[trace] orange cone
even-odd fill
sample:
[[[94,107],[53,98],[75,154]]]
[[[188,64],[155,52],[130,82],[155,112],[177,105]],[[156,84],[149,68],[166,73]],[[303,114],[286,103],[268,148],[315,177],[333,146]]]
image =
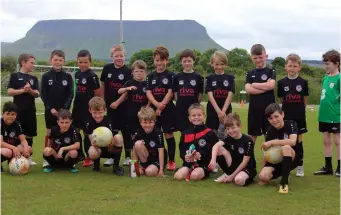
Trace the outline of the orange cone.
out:
[[[244,106],[244,100],[241,100],[240,105],[241,108],[245,107]]]

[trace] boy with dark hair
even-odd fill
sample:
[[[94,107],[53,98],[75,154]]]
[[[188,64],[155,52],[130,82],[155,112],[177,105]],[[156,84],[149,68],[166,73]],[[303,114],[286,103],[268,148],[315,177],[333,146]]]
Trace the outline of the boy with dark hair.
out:
[[[45,147],[46,147],[48,142],[48,138],[50,135],[51,129],[53,126],[57,126],[57,117],[59,109],[70,109],[74,95],[73,86],[73,80],[71,75],[65,71],[62,67],[65,62],[65,53],[60,50],[54,50],[51,54],[50,62],[52,67],[49,71],[43,74],[41,81],[41,97],[45,107],[45,122],[46,126]],[[43,167],[49,165],[44,159]]]
[[[1,162],[9,160],[13,157],[19,157],[23,155],[27,158],[32,154],[32,148],[28,144],[22,129],[20,123],[16,120],[18,109],[16,104],[12,102],[6,102],[2,108],[1,129],[1,139],[0,143],[1,153]],[[3,172],[2,164],[1,166],[1,172]]]
[[[188,110],[189,120],[191,124],[186,130],[181,133],[179,148],[180,152],[180,156],[183,161],[182,167],[178,169],[174,175],[174,180],[192,180],[196,181],[204,179],[209,177],[209,170],[208,166],[211,160],[212,151],[212,147],[219,141],[215,133],[210,129],[206,127],[204,123],[205,117],[205,111],[203,106],[197,103],[191,105]]]
[[[168,158],[169,158],[167,170],[172,171],[176,170],[175,157],[175,141],[173,132],[175,131],[175,106],[173,102],[172,81],[174,73],[168,71],[166,68],[168,62],[169,54],[168,49],[162,46],[157,46],[153,51],[154,64],[157,70],[151,73],[147,77],[147,89],[146,94],[148,99],[152,106],[156,110],[157,118],[157,127],[162,128],[164,135],[168,145]]]
[[[250,95],[250,100],[248,112],[248,133],[251,137],[254,143],[256,143],[257,136],[265,135],[269,124],[264,114],[265,108],[270,104],[275,102],[274,90],[275,86],[275,82],[276,76],[275,69],[271,69],[266,66],[266,61],[268,57],[265,50],[264,46],[260,44],[254,44],[251,49],[251,58],[256,68],[248,72],[247,71],[245,88],[246,92]]]
[[[212,157],[208,168],[213,169],[216,165],[217,161],[219,165],[222,170],[225,173],[214,181],[222,183],[229,183],[234,181],[236,185],[243,186],[249,185],[257,174],[256,167],[256,162],[254,154],[254,144],[251,138],[247,135],[241,133],[241,121],[239,115],[233,113],[229,113],[225,119],[224,124],[226,128],[227,137],[222,141],[220,141],[213,146],[212,153]]]
[[[48,146],[44,149],[43,154],[44,159],[50,164],[44,168],[44,172],[48,173],[53,171],[56,168],[61,167],[65,167],[69,168],[72,173],[77,173],[78,169],[74,167],[74,165],[78,158],[78,151],[80,147],[79,136],[75,127],[72,126],[72,116],[69,110],[61,109],[58,114],[57,119],[58,126],[53,127],[50,134]]]
[[[188,127],[190,123],[188,120],[188,109],[192,104],[197,103],[201,103],[204,85],[203,77],[199,73],[194,71],[193,68],[195,61],[195,53],[189,49],[184,49],[180,54],[179,59],[182,65],[183,71],[173,76],[173,89],[174,95],[176,102],[176,127],[175,125],[177,131],[184,131]]]
[[[33,71],[35,62],[35,57],[30,54],[21,54],[18,59],[18,62],[20,67],[20,71],[11,74],[7,88],[7,92],[9,96],[13,96],[13,102],[17,105],[18,109],[17,121],[21,124],[24,133],[29,146],[32,147],[33,143],[33,137],[37,136],[37,126],[36,111],[35,100],[39,95],[39,90],[38,81],[36,77],[28,74]],[[29,157],[29,161],[31,166],[36,165]]]
[[[104,98],[107,105],[107,114],[112,123],[113,128],[117,131],[121,130],[123,136],[125,148],[125,160],[123,165],[128,166],[131,155],[131,144],[128,143],[131,138],[128,129],[125,122],[125,118],[130,115],[126,111],[127,107],[127,103],[122,96],[118,94],[118,91],[127,81],[132,79],[131,71],[125,63],[125,55],[126,55],[124,47],[121,45],[116,45],[111,48],[111,55],[112,63],[106,64],[103,68],[100,79],[101,83],[101,88],[104,94]],[[104,164],[107,168],[113,164],[113,159],[108,159]]]
[[[89,104],[89,100],[95,96],[100,96],[100,85],[98,77],[94,71],[90,69],[91,63],[91,53],[87,50],[82,50],[78,52],[77,58],[77,62],[79,69],[75,74],[76,90],[73,107],[72,114],[73,119],[73,123],[79,132],[84,129],[84,125],[86,120],[91,118],[91,113],[90,115],[88,104]],[[87,167],[92,165],[92,161],[86,154],[87,151],[85,151],[84,156],[86,157],[83,164],[83,167]],[[80,146],[79,153],[82,153],[83,147],[81,147]],[[81,146],[82,146],[82,142],[80,138]]]
[[[283,158],[282,162],[275,164],[270,163],[266,162],[259,175],[260,184],[266,184],[270,182],[270,180],[275,179],[281,176],[280,186],[279,193],[285,194],[289,192],[288,183],[290,171],[294,169],[300,165],[302,158],[301,158],[299,149],[296,146],[298,142],[298,134],[297,125],[295,121],[289,120],[284,120],[284,114],[281,108],[278,104],[274,103],[268,106],[265,111],[265,115],[269,121],[271,125],[267,133],[266,138],[266,142],[263,143],[261,147],[264,151],[268,150],[271,146],[281,146]]]
[[[298,131],[298,143],[296,146],[299,152],[302,159],[300,164],[296,170],[296,176],[300,177],[304,177],[303,160],[303,145],[302,134],[307,132],[306,119],[306,113],[305,108],[307,104],[308,94],[309,96],[308,87],[308,81],[300,77],[298,72],[300,71],[301,67],[301,58],[296,54],[290,54],[286,59],[285,69],[288,74],[288,76],[278,81],[278,85],[277,92],[278,96],[281,100],[283,110],[285,114],[285,120],[292,120],[297,123]]]
[[[322,80],[322,92],[320,102],[318,119],[319,123],[319,131],[323,133],[324,150],[325,160],[325,166],[319,170],[314,173],[314,175],[333,175],[332,161],[332,143],[331,134],[333,134],[335,146],[336,146],[337,163],[337,167],[335,173],[336,177],[340,177],[340,53],[335,50],[330,50],[323,54],[322,58],[325,64],[325,68],[327,75]]]
[[[152,176],[164,176],[164,171],[167,161],[167,152],[164,148],[164,143],[163,136],[162,132],[155,127],[156,115],[155,111],[149,107],[142,107],[138,114],[139,121],[141,125],[141,129],[137,131],[134,137],[133,158],[135,160],[139,160],[142,167],[139,171],[141,175]]]
[[[89,102],[89,110],[91,114],[92,118],[86,121],[84,131],[85,135],[84,144],[84,148],[88,153],[90,159],[93,160],[93,171],[100,172],[100,158],[111,158],[114,160],[113,167],[113,171],[116,175],[120,176],[124,175],[124,169],[119,166],[120,159],[122,151],[123,143],[123,139],[121,135],[117,134],[117,131],[112,128],[111,121],[105,114],[106,110],[106,104],[103,98],[95,96]],[[103,126],[108,128],[113,132],[113,137],[111,143],[106,147],[98,147],[94,141],[93,142],[92,134],[95,129]]]

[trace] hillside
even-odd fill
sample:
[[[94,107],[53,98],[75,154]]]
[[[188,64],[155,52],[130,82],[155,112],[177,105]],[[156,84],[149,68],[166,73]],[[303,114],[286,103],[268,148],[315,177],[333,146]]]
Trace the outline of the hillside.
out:
[[[23,51],[34,54],[38,59],[47,60],[52,49],[61,49],[65,51],[67,60],[75,59],[77,52],[81,49],[88,49],[92,54],[94,58],[106,60],[109,59],[109,50],[112,45],[120,42],[119,21],[95,20],[49,20],[47,21],[39,21],[28,31],[25,37],[14,42],[1,47],[2,51],[1,55],[17,55]],[[128,57],[133,53],[142,49],[149,49],[161,44],[168,47],[172,56],[181,50],[187,48],[196,49],[201,52],[211,48],[224,49],[208,36],[206,28],[195,21],[191,20],[155,20],[153,21],[124,21],[124,39]]]

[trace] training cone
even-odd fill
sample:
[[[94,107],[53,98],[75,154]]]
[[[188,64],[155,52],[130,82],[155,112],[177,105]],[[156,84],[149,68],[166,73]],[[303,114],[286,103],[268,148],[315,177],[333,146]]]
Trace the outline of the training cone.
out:
[[[240,105],[241,108],[245,107],[244,106],[244,100],[241,100]]]

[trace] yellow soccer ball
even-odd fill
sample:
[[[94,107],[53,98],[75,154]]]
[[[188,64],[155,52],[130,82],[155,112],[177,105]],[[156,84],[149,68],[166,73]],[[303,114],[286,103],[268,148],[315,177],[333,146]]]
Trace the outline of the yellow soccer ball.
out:
[[[106,127],[102,126],[97,128],[93,131],[92,136],[93,140],[98,147],[106,147],[111,143],[113,136],[113,135],[110,129]]]
[[[283,159],[282,146],[273,146],[268,149],[269,150],[264,151],[264,157],[265,161],[266,161],[273,164],[277,164],[281,162],[282,162]]]
[[[15,157],[10,160],[9,165],[9,170],[12,175],[24,175],[28,172],[30,167],[28,159],[26,159],[26,158],[22,156],[18,158]]]

